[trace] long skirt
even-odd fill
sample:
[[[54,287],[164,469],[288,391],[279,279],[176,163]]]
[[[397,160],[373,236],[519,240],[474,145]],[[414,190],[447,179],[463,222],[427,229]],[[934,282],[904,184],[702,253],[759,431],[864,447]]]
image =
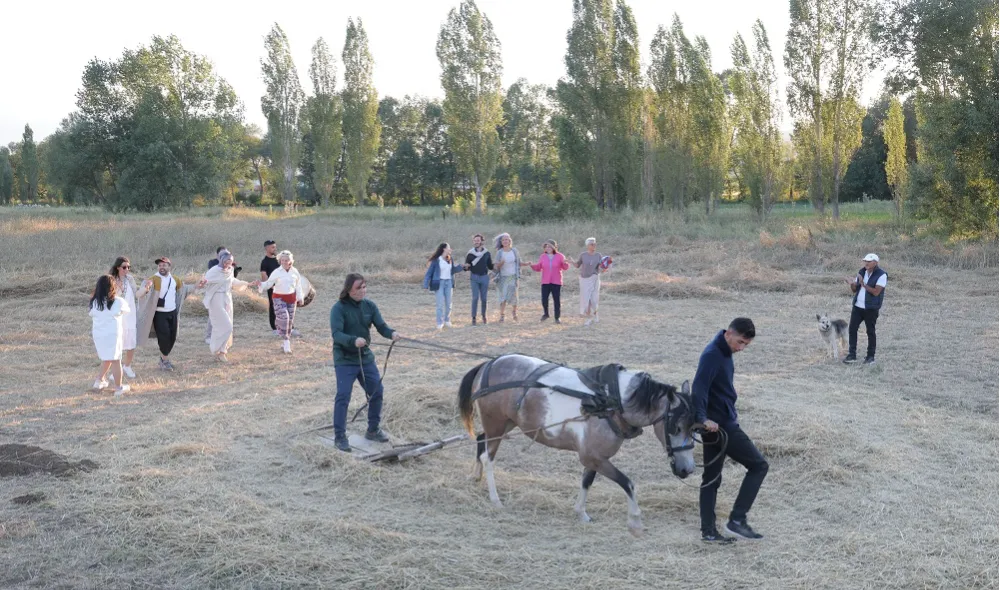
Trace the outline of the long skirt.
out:
[[[501,275],[496,280],[499,303],[508,303],[514,306],[518,306],[518,279],[516,275]]]
[[[278,330],[280,336],[285,339],[289,338],[293,325],[296,308],[296,303],[289,303],[277,298],[272,298],[275,316],[275,329]]]
[[[123,329],[122,342],[123,351],[135,350],[137,343],[137,313],[133,311],[122,316],[122,325]]]
[[[210,342],[210,349],[213,354],[227,353],[233,341],[233,309],[231,293],[220,293],[215,294],[208,303],[209,319],[212,326],[212,332]]]
[[[596,273],[588,277],[579,279],[580,287],[580,314],[583,315],[597,314],[599,302],[600,288],[600,276]]]

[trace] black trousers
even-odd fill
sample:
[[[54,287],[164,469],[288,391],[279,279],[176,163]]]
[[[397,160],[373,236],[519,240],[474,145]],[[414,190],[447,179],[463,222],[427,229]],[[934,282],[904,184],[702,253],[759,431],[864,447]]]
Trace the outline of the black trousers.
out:
[[[167,357],[170,353],[175,343],[178,329],[178,312],[176,309],[170,312],[166,312],[156,311],[153,319],[153,326],[155,331],[160,352],[163,357]]]
[[[273,289],[267,289],[267,296],[269,307],[269,322],[273,332],[276,328],[275,317],[275,313],[273,299]]]
[[[763,481],[769,469],[769,464],[747,435],[738,425],[724,427],[720,425],[720,429],[724,429],[728,435],[728,444],[725,451],[725,455],[744,466],[747,470],[730,514],[730,519],[740,521],[745,519],[754,502]],[[707,466],[704,470],[699,502],[702,534],[716,531],[716,517],[715,510],[718,490],[721,484],[721,474],[725,461],[725,457],[718,457],[721,447],[717,444],[720,436],[716,433],[704,432],[703,436],[704,446],[704,461]]]
[[[856,354],[859,327],[863,321],[865,325],[868,340],[867,347],[867,357],[874,358],[876,350],[876,322],[879,315],[879,310],[875,309],[862,309],[856,306],[852,306],[852,312],[849,325],[849,356],[855,356]]]
[[[552,284],[542,284],[541,286],[543,313],[545,316],[549,316],[549,297],[551,293],[553,300],[554,316],[555,320],[560,318],[561,304],[560,300],[561,288],[562,285]]]

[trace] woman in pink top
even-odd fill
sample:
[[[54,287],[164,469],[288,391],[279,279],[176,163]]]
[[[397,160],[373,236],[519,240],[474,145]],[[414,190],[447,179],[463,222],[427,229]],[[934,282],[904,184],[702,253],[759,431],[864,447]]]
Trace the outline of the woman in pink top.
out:
[[[559,324],[561,307],[560,302],[560,297],[562,282],[562,273],[569,268],[569,263],[562,254],[558,252],[558,247],[555,240],[550,239],[543,242],[543,252],[540,256],[537,264],[529,264],[532,270],[542,273],[541,287],[543,314],[540,321],[544,321],[549,318],[548,307],[548,301],[551,293],[554,303],[554,315],[555,323]]]

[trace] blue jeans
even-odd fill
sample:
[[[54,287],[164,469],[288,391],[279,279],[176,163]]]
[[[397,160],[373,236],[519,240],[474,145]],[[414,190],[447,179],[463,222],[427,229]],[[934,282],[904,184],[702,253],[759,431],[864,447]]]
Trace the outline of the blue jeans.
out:
[[[490,278],[488,274],[479,275],[470,274],[470,283],[472,295],[471,312],[471,316],[474,320],[477,316],[477,303],[481,302],[481,316],[485,319],[486,314],[487,296]]]
[[[450,317],[452,305],[453,279],[441,280],[439,288],[436,292],[436,322],[439,327],[446,322],[450,322]]]
[[[336,383],[336,395],[334,403],[334,414],[333,419],[335,435],[340,436],[346,435],[346,425],[348,409],[351,399],[353,386],[355,381],[361,382],[366,393],[370,397],[368,408],[368,431],[374,431],[379,428],[383,401],[383,389],[376,363],[372,362],[361,365],[341,365],[335,366]]]

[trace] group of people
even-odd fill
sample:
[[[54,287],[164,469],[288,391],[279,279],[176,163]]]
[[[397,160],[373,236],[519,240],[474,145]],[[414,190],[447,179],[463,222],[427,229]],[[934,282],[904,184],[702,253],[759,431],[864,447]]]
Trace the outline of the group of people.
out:
[[[739,424],[732,355],[747,348],[757,335],[753,320],[741,316],[715,335],[700,356],[692,386],[693,420],[704,427],[704,471],[699,496],[702,538],[705,543],[727,544],[736,540],[718,532],[715,508],[726,456],[747,468],[724,530],[737,538],[762,539],[746,519],[769,469],[768,462]],[[129,390],[123,376],[135,377],[131,364],[136,345],[154,329],[161,352],[160,368],[173,368],[168,358],[177,333],[177,315],[190,287],[170,273],[171,263],[167,257],[156,259],[158,273],[137,285],[132,277],[129,259],[120,256],[108,274],[99,277],[90,304],[94,340],[102,365],[94,386],[100,390],[108,386],[108,372],[116,384],[116,395]],[[346,431],[348,410],[355,381],[361,384],[367,399],[366,440],[388,442],[389,438],[380,426],[384,391],[372,348],[372,326],[383,337],[397,342],[402,336],[385,322],[376,304],[367,297],[367,282],[360,273],[348,274],[330,316],[336,387],[333,418],[335,447],[348,454],[352,450]],[[423,284],[438,293],[438,328],[448,324],[454,273],[471,270],[473,293],[472,316],[475,324],[478,303],[485,323],[488,271],[494,271],[501,303],[500,322],[509,303],[516,319],[517,278],[522,265],[543,273],[543,321],[548,317],[546,293],[554,297],[556,322],[559,316],[559,289],[544,285],[561,285],[561,272],[569,267],[553,239],[545,242],[538,263],[522,263],[508,233],[497,236],[496,262],[483,246],[484,236],[477,234],[463,264],[454,263],[448,243],[440,244],[431,259]],[[229,251],[220,247],[215,262],[195,287],[205,287],[205,302],[211,321],[210,347],[213,353],[224,356],[232,340],[232,288],[253,286],[272,295],[271,328],[282,336],[284,352],[289,352],[295,304],[302,301],[301,283],[291,252],[276,253],[276,245],[268,240],[260,278],[250,283],[236,279],[235,260]],[[867,362],[875,362],[875,325],[884,297],[888,275],[878,267],[879,257],[871,252],[857,275],[846,280],[853,294],[849,352],[844,362],[856,361],[857,332],[862,321],[868,330]],[[596,253],[596,239],[587,238],[587,248],[574,263],[578,269],[586,265],[590,272],[581,278],[581,312],[596,319],[601,254]],[[583,282],[591,277],[598,277],[585,289]]]
[[[572,261],[561,253],[554,239],[544,240],[542,250],[536,263],[523,260],[509,233],[502,233],[494,239],[495,255],[484,246],[485,238],[481,233],[472,236],[472,246],[462,263],[457,262],[449,243],[441,243],[429,257],[422,286],[436,294],[436,324],[438,330],[452,327],[451,316],[455,274],[469,270],[471,293],[471,324],[487,323],[487,295],[491,278],[495,284],[500,308],[498,322],[505,322],[507,306],[510,306],[512,320],[517,321],[519,286],[522,266],[541,273],[541,300],[543,311],[540,322],[550,319],[549,306],[551,298],[554,323],[561,323],[561,291],[563,283],[563,271],[568,270],[571,264],[579,270],[580,292],[580,313],[585,319],[585,326],[599,321],[600,274],[608,270],[610,258],[598,253],[596,239],[592,237],[585,239],[585,249]]]
[[[278,252],[275,242],[269,239],[265,244],[265,255],[261,263],[260,279],[249,282],[236,278],[240,270],[232,253],[225,247],[217,248],[215,258],[209,261],[207,273],[195,284],[190,286],[172,272],[172,261],[166,257],[156,258],[157,272],[138,285],[131,272],[131,261],[125,256],[117,258],[109,273],[99,277],[89,303],[89,313],[93,320],[92,335],[97,352],[102,363],[93,387],[102,391],[114,383],[116,396],[130,390],[123,378],[135,378],[132,362],[136,348],[155,335],[160,353],[159,368],[167,371],[175,369],[170,356],[177,338],[180,314],[185,300],[193,290],[203,289],[203,302],[209,317],[204,340],[217,361],[225,362],[233,340],[233,291],[254,287],[268,295],[270,325],[274,334],[282,337],[282,352],[291,353],[291,336],[299,334],[293,327],[296,308],[306,296],[303,279],[294,265],[294,255],[289,251]]]

